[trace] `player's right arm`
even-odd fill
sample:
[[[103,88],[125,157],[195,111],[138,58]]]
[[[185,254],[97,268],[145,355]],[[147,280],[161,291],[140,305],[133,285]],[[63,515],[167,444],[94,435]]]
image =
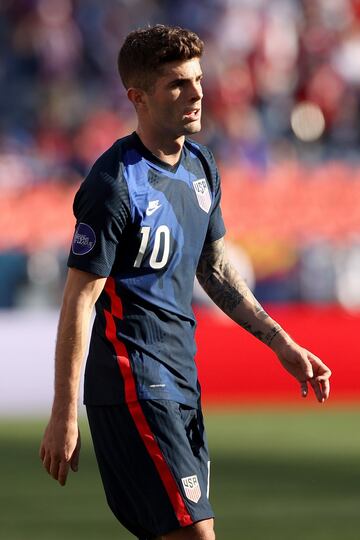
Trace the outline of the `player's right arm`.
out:
[[[55,380],[54,397],[51,415],[43,437],[40,449],[40,457],[48,473],[62,485],[65,485],[70,466],[74,472],[78,467],[80,444],[80,433],[78,427],[78,399],[81,368],[87,345],[90,320],[94,305],[104,287],[106,279],[93,274],[72,268],[70,267],[65,287],[58,328],[55,357]]]

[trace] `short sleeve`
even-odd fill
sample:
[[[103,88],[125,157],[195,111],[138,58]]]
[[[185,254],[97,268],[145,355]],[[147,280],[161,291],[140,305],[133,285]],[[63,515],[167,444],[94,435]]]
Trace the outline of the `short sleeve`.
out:
[[[214,180],[214,203],[212,207],[205,243],[210,243],[220,239],[225,235],[226,231],[222,215],[221,208],[221,185],[220,176],[213,157],[211,153],[210,169]]]
[[[127,184],[121,175],[111,175],[99,165],[94,165],[87,178],[85,179],[75,197],[73,208],[76,220],[76,224],[70,252],[68,259],[68,266],[104,277],[110,275],[116,256],[117,248],[130,217],[130,205]]]

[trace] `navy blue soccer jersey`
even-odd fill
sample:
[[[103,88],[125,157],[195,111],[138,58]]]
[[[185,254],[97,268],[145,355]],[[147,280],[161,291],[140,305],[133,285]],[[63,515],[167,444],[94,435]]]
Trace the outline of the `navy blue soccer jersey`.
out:
[[[156,158],[142,143],[135,132],[119,140],[97,160],[75,197],[74,212],[77,223],[68,262],[68,266],[108,278],[104,288],[96,303],[96,313],[86,367],[84,401],[90,405],[108,405],[145,399],[168,399],[195,407],[199,397],[199,387],[194,356],[196,351],[194,338],[195,320],[191,305],[194,277],[204,243],[213,242],[226,234],[220,208],[220,180],[212,154],[208,148],[186,139],[178,164],[171,166]]]

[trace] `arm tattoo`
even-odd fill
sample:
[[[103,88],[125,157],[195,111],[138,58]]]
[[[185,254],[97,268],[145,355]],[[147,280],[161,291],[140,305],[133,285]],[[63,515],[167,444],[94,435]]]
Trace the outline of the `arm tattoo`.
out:
[[[250,291],[227,260],[225,254],[225,247],[223,239],[209,244],[205,245],[200,259],[197,271],[197,278],[204,289],[213,301],[226,313],[231,314],[235,309],[244,299]]]
[[[209,296],[223,311],[237,322],[241,326],[267,345],[270,345],[276,334],[282,330],[280,326],[274,322],[264,310],[235,269],[232,267],[225,254],[225,248],[224,239],[205,245],[197,269],[197,277],[201,285]]]
[[[280,325],[276,324],[275,324],[271,330],[265,335],[264,343],[270,346],[274,338],[282,329]]]
[[[258,302],[256,308],[256,313],[258,318],[263,321],[270,317],[269,316]]]

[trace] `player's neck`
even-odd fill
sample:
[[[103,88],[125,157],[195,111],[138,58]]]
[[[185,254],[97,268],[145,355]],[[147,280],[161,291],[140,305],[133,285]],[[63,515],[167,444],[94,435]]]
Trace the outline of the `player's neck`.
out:
[[[150,152],[162,161],[170,165],[176,165],[179,161],[185,137],[183,136],[173,139],[167,135],[161,134],[157,134],[153,132],[149,132],[141,126],[137,126],[136,132],[144,145]]]

